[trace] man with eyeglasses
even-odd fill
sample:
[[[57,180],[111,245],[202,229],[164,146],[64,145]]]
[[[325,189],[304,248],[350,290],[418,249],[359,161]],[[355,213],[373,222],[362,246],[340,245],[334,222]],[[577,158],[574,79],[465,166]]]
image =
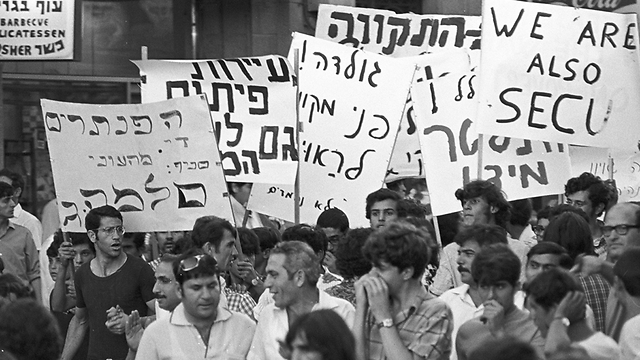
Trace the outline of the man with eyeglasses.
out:
[[[144,332],[135,359],[147,360],[162,359],[243,359],[247,356],[256,325],[248,316],[231,311],[220,303],[221,290],[220,285],[220,270],[215,259],[211,256],[190,252],[181,256],[174,264],[174,274],[179,284],[178,295],[182,301],[169,316],[152,323]]]
[[[19,278],[26,284],[30,284],[35,292],[37,299],[41,299],[41,281],[40,266],[37,249],[33,238],[29,230],[10,221],[14,214],[14,210],[17,204],[14,194],[14,189],[11,185],[0,181],[0,257],[3,260],[5,268],[4,273],[11,273]]]
[[[584,275],[599,273],[613,285],[614,279],[613,266],[626,250],[633,248],[640,248],[640,204],[633,202],[615,204],[605,215],[602,231],[608,245],[606,260],[593,256],[584,256],[574,270]],[[609,295],[606,311],[605,333],[618,341],[622,327],[628,316],[623,305],[612,290]]]
[[[89,341],[88,359],[110,359],[114,360],[127,358],[129,347],[124,334],[127,315],[136,310],[141,317],[154,313],[155,297],[153,290],[155,279],[153,271],[144,260],[126,254],[122,248],[122,236],[125,230],[121,213],[109,204],[91,210],[84,219],[88,237],[95,246],[96,258],[82,265],[75,274],[76,299],[76,309],[74,317],[70,323],[61,360],[72,359],[86,331],[90,330]]]

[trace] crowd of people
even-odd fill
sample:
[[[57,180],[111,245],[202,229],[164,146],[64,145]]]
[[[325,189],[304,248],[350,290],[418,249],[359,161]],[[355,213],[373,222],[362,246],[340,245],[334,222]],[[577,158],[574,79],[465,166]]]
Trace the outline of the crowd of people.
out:
[[[462,212],[431,218],[428,207],[409,197],[398,183],[374,191],[362,201],[369,228],[350,228],[349,215],[334,207],[320,214],[315,224],[284,224],[245,208],[252,184],[229,183],[230,200],[238,226],[214,215],[198,218],[190,231],[128,233],[121,213],[109,204],[91,209],[85,217],[86,233],[45,233],[37,218],[19,207],[23,183],[19,175],[2,169],[0,181],[0,360],[141,359],[310,359],[314,360],[415,359],[463,360],[542,359],[640,360],[640,203],[618,202],[614,186],[589,173],[567,180],[564,204],[534,211],[531,199],[510,201],[494,183],[475,179],[453,194],[462,204]]]

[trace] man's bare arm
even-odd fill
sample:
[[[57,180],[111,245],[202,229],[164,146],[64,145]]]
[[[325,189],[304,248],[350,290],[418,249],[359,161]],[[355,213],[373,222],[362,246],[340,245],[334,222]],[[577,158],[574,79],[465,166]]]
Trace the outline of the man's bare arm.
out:
[[[62,355],[60,360],[69,360],[73,358],[87,333],[88,327],[87,308],[76,308],[76,312],[69,325]]]

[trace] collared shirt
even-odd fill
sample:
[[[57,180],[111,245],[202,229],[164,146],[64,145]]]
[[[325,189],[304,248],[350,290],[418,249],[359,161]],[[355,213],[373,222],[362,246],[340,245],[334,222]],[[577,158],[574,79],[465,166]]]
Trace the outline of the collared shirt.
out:
[[[579,277],[580,281],[585,293],[586,301],[591,307],[594,313],[596,322],[596,328],[593,330],[600,331],[605,331],[605,317],[607,309],[607,301],[610,290],[610,285],[601,275],[596,274],[585,277]]]
[[[529,344],[535,349],[540,359],[544,359],[544,351],[545,341],[540,331],[530,318],[528,312],[523,311],[514,306],[512,310],[505,315],[503,327],[506,335],[514,338]],[[459,329],[458,334],[455,340],[455,345],[459,359],[468,359],[470,354],[481,345],[495,338],[487,325],[483,323],[477,318],[465,322]]]
[[[449,290],[442,294],[439,298],[449,306],[452,312],[453,320],[453,328],[451,336],[451,339],[455,339],[460,326],[466,322],[483,314],[484,310],[483,303],[476,307],[476,306],[469,294],[469,284],[464,284],[460,286]],[[457,360],[457,354],[453,345],[450,360]]]
[[[255,323],[245,315],[233,312],[219,305],[216,317],[210,331],[210,335],[207,343],[203,340],[195,326],[186,319],[184,304],[179,304],[169,317],[155,321],[145,329],[135,359],[147,360],[196,359],[245,359],[256,327]]]
[[[279,345],[278,340],[284,341],[289,328],[289,323],[286,309],[277,308],[273,302],[264,308],[258,319],[258,323],[247,360],[266,360],[283,359],[279,352]],[[329,309],[333,310],[344,319],[349,328],[353,327],[355,315],[355,308],[348,301],[330,296],[323,291],[318,290],[319,296],[319,302],[313,306],[312,310]]]
[[[0,256],[5,264],[5,273],[11,273],[15,275],[26,283],[31,283],[32,281],[40,278],[40,265],[37,250],[31,234],[26,228],[9,222],[7,230],[4,234],[0,234]]]
[[[422,358],[447,360],[450,356],[452,343],[451,336],[453,325],[453,318],[450,307],[442,301],[426,291],[416,297],[414,303],[408,308],[396,314],[393,319],[394,324],[404,345],[412,353]],[[383,345],[379,327],[375,318],[369,309],[365,326],[365,343],[367,358],[373,360],[394,359],[391,357],[387,357]]]
[[[31,234],[36,247],[40,252],[41,246],[44,239],[42,238],[43,234],[43,230],[41,222],[35,216],[24,210],[22,208],[18,203],[14,209],[14,217],[10,219],[10,222],[24,227],[28,229]],[[44,249],[45,252],[48,249]]]
[[[437,296],[452,288],[458,287],[463,284],[460,274],[457,270],[458,266],[457,262],[459,245],[454,242],[444,247],[440,252],[440,265],[433,280],[433,284],[429,288],[430,292]],[[525,275],[527,255],[529,248],[525,244],[518,240],[513,239],[507,233],[507,237],[510,249],[517,255],[521,262],[521,270],[520,283],[524,283],[526,279]]]

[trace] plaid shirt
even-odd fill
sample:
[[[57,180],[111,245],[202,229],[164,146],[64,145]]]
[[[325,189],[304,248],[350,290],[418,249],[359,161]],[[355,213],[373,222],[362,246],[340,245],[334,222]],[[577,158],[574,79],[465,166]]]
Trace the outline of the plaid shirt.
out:
[[[605,320],[607,301],[610,290],[610,285],[601,275],[597,274],[579,278],[585,294],[587,304],[592,308],[595,318],[596,326],[595,331],[605,332]]]
[[[394,316],[394,325],[397,330],[402,341],[409,351],[425,359],[437,359],[448,360],[451,352],[451,335],[453,327],[453,317],[449,306],[439,299],[428,293],[424,293],[418,296],[413,305]],[[368,349],[368,359],[375,360],[393,359],[393,357],[386,357],[379,328],[373,315],[369,309],[367,320],[365,327],[365,339]]]
[[[255,321],[253,313],[254,308],[256,305],[255,301],[250,295],[247,291],[240,292],[233,290],[228,287],[224,287],[224,293],[227,299],[227,307],[229,310],[245,314]]]

